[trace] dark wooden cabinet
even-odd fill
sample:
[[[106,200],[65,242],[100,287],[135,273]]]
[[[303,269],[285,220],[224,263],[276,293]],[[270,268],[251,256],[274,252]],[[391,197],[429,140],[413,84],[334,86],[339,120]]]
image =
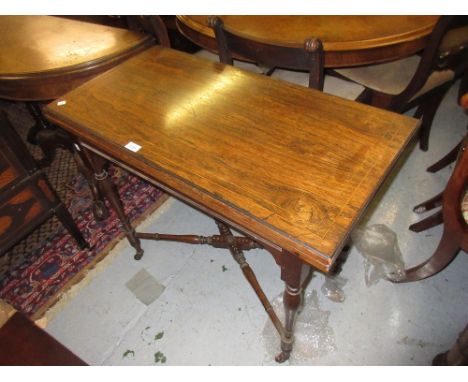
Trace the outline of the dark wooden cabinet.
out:
[[[3,254],[26,235],[43,222],[55,214],[83,249],[87,244],[68,211],[27,149],[5,115],[0,112],[0,255]]]

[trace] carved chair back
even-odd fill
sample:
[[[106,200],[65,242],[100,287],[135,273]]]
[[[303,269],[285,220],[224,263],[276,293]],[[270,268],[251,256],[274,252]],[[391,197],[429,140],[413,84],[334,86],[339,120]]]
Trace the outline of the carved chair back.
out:
[[[161,46],[169,48],[171,47],[168,32],[165,24],[161,17],[157,16],[128,16],[127,20],[129,27],[129,29],[143,32],[152,35],[158,42]]]
[[[281,66],[283,68],[297,70],[309,70],[309,87],[314,89],[323,90],[323,49],[322,44],[319,38],[313,37],[305,40],[303,47],[289,47],[270,44],[243,37],[235,34],[226,29],[220,17],[212,16],[208,21],[210,27],[214,30],[220,59],[220,62],[233,65],[233,57],[241,57],[255,62],[259,65],[272,68]]]

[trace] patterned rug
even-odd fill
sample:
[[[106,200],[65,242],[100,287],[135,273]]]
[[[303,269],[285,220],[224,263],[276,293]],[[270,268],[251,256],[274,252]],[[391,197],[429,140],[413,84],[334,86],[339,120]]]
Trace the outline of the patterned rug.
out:
[[[90,250],[80,250],[74,240],[56,218],[50,219],[10,250],[6,255],[2,256],[0,264],[0,299],[4,300],[33,319],[40,318],[50,306],[54,304],[66,290],[81,279],[88,270],[104,257],[123,236],[118,218],[113,210],[109,208],[110,215],[106,220],[99,222],[95,220],[92,211],[92,199],[90,190],[85,180],[77,171],[70,154],[60,149],[60,155],[46,172],[51,182],[67,206],[84,237],[91,246]],[[134,226],[156,210],[169,197],[165,193],[137,177],[115,166],[111,166],[109,172],[119,192],[126,213]],[[0,106],[6,107],[11,120],[20,133],[24,137],[24,124],[16,124],[25,110],[15,105],[8,105],[3,102]],[[29,146],[32,153],[37,155],[37,148]]]

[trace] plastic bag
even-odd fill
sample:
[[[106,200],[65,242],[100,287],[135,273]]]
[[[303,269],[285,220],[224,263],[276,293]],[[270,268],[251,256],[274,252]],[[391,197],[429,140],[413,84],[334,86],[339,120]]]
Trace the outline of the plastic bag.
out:
[[[308,365],[312,360],[320,358],[336,350],[335,338],[333,330],[329,324],[330,312],[320,308],[318,295],[316,290],[312,290],[305,293],[303,302],[296,320],[294,334],[294,345],[289,361],[291,365]],[[265,347],[265,356],[267,360],[272,360],[280,350],[280,337],[273,325],[271,320],[267,319],[262,335],[263,343]],[[283,294],[281,294],[272,301],[272,305],[280,320],[284,322]]]
[[[402,280],[405,276],[405,265],[399,248],[396,233],[383,224],[377,224],[366,227],[362,227],[355,230],[352,235],[353,243],[364,258],[365,272],[365,282],[367,287],[375,284],[381,279],[388,279],[394,281]]]
[[[346,283],[347,283],[347,279],[337,275],[331,276],[326,275],[324,283],[321,288],[322,293],[330,300],[336,302],[343,302],[345,299],[345,294],[343,288]]]

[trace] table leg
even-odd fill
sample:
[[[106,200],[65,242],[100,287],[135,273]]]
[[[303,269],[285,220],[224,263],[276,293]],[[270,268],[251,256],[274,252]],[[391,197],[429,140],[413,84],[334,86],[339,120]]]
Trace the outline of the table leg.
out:
[[[74,159],[79,171],[85,178],[87,182],[91,192],[93,199],[93,214],[96,220],[99,221],[105,220],[109,215],[109,212],[104,202],[104,200],[92,170],[92,166],[82,148],[76,143],[75,143],[72,151]]]
[[[281,353],[274,359],[278,362],[283,362],[289,359],[293,346],[294,338],[293,334],[295,319],[302,300],[302,289],[311,268],[296,257],[288,253],[264,244],[260,245],[251,239],[233,235],[229,226],[221,221],[216,220],[220,235],[207,236],[189,235],[175,235],[156,233],[136,233],[137,238],[143,239],[181,242],[189,244],[207,244],[217,248],[228,248],[234,260],[238,263],[244,276],[251,286],[262,304],[271,321],[281,337]],[[253,271],[246,260],[242,251],[262,247],[270,252],[281,269],[281,276],[286,285],[284,295],[285,323],[281,322],[262,289]]]
[[[127,238],[136,251],[134,258],[139,261],[143,255],[143,250],[141,247],[140,241],[136,234],[136,233],[124,211],[122,203],[118,195],[118,193],[109,177],[107,170],[108,161],[101,157],[82,147],[82,151],[86,157],[88,162],[92,167],[97,184],[97,186],[102,194],[106,197],[116,213],[122,225],[123,230]]]
[[[281,322],[262,289],[253,271],[247,262],[241,249],[235,244],[234,240],[227,246],[233,258],[238,264],[244,276],[255,292],[260,301],[273,324],[282,337],[284,333],[284,328]],[[231,230],[227,225],[217,220],[216,223],[220,232],[223,237],[233,237]]]
[[[40,168],[48,167],[52,162],[55,156],[56,149],[60,148],[68,150],[73,156],[79,171],[86,179],[91,191],[93,198],[93,214],[97,220],[105,220],[108,216],[108,212],[96,183],[91,167],[76,140],[62,129],[49,123],[43,116],[38,102],[29,102],[27,105],[29,111],[37,123],[31,128],[28,134],[28,141],[33,144],[38,144],[43,152],[43,158],[38,161]]]
[[[50,153],[54,153],[57,148],[61,148],[69,151],[73,156],[74,160],[79,172],[84,176],[90,188],[93,199],[93,213],[96,220],[105,220],[109,215],[108,211],[104,203],[103,198],[99,189],[92,170],[92,166],[89,160],[75,139],[61,128],[57,128],[53,130],[49,129],[40,130],[37,134],[37,139],[42,149],[45,154],[43,159],[39,163],[41,167],[47,166],[54,157],[50,157]]]
[[[52,127],[48,120],[43,117],[42,112],[40,106],[38,102],[26,102],[26,106],[30,114],[34,118],[35,124],[29,129],[27,137],[28,142],[35,145],[38,144],[37,139],[37,133],[42,130],[47,129],[52,129]]]
[[[302,301],[303,284],[310,272],[310,267],[295,256],[291,255],[285,255],[282,260],[281,271],[281,277],[285,284],[285,290],[283,296],[283,301],[285,312],[284,332],[281,339],[281,353],[276,356],[275,360],[280,363],[285,362],[290,356],[293,347],[294,337],[294,327],[297,314]]]
[[[35,145],[39,145],[43,153],[43,157],[38,161],[41,167],[46,167],[50,165],[55,157],[55,152],[58,146],[57,142],[58,140],[56,136],[57,131],[57,127],[50,124],[48,120],[43,116],[39,102],[27,102],[26,104],[29,112],[35,121],[34,127],[33,125],[28,132],[27,141]]]

